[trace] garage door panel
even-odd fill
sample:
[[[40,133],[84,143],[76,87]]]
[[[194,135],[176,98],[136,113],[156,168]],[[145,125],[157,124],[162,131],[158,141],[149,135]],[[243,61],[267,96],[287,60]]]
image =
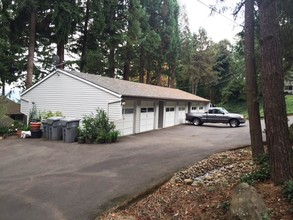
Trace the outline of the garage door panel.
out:
[[[142,105],[140,115],[140,132],[149,131],[154,129],[154,121],[155,117],[154,108],[154,103],[152,102],[142,102]],[[149,106],[146,106],[147,105]]]
[[[174,126],[175,124],[175,108],[173,105],[172,107],[170,106],[168,107],[166,107],[166,114],[165,112],[166,120],[165,127]]]
[[[123,113],[122,126],[121,131],[122,129],[122,135],[129,135],[134,133],[134,107],[132,106],[126,106],[125,108],[124,106]]]
[[[184,106],[179,106],[178,111],[179,109],[178,116],[178,120],[180,124],[185,122],[186,107]]]

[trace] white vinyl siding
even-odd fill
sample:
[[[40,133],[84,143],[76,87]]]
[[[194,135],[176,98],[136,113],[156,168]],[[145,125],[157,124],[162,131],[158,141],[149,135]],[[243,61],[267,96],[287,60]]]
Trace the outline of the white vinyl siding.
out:
[[[110,103],[108,103],[108,108],[107,113],[110,121],[113,121],[118,120],[122,118],[122,108],[121,103],[119,100],[118,102]]]
[[[76,79],[61,73],[55,73],[37,86],[23,95],[22,98],[28,100],[35,103],[39,111],[50,111],[54,112],[59,111],[65,116],[68,117],[81,118],[85,115],[92,113],[96,114],[96,109],[100,108],[108,112],[108,103],[119,101],[120,99],[119,97],[115,96],[88,84],[87,84]],[[27,115],[29,114],[29,109],[22,108],[23,113]],[[114,107],[118,110],[118,104]],[[121,109],[120,109],[118,114],[120,114]]]

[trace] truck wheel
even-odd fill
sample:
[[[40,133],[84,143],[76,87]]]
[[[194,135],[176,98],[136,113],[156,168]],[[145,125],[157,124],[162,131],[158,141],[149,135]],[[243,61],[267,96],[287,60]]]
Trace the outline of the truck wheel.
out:
[[[239,122],[237,119],[232,119],[229,121],[230,127],[234,128],[239,126],[240,123]]]
[[[203,124],[199,118],[195,118],[193,119],[193,123],[195,126],[199,126]]]

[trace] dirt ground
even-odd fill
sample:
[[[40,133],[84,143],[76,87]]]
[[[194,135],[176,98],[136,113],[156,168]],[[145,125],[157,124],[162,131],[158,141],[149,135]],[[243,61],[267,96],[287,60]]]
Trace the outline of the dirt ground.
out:
[[[98,218],[102,220],[141,220],[164,219],[182,219],[186,220],[195,219],[216,219],[218,220],[227,218],[231,197],[231,192],[233,188],[244,174],[249,173],[256,167],[251,158],[251,152],[250,148],[234,150],[213,155],[189,168],[175,174],[172,179],[163,185],[153,193],[126,207],[113,210]],[[258,183],[253,185],[261,195],[269,211],[272,220],[289,220],[293,219],[293,208],[283,196],[281,187],[273,185],[270,181]]]

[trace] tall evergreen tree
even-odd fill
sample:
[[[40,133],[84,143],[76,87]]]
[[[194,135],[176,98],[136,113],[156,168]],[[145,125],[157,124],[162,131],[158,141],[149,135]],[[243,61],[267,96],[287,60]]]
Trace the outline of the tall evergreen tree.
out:
[[[266,134],[268,145],[270,164],[271,178],[274,183],[280,183],[278,182],[289,180],[293,178],[293,161],[292,148],[290,143],[286,111],[285,100],[283,92],[284,86],[284,74],[282,68],[282,60],[280,50],[280,30],[276,5],[277,1],[273,0],[258,0],[259,13],[260,17],[260,40],[261,50],[263,91],[264,103],[264,109],[266,129]]]
[[[144,10],[142,8],[140,4],[139,0],[128,0],[127,2],[126,0],[126,5],[125,10],[127,11],[126,14],[126,29],[125,38],[124,36],[125,41],[122,53],[122,57],[124,61],[123,72],[123,79],[125,80],[129,80],[131,68],[132,64],[130,63],[136,58],[134,57],[138,55],[138,49],[141,42],[142,31],[141,27],[141,23],[140,23],[142,16],[145,16]]]
[[[257,158],[263,156],[264,152],[262,137],[262,133],[260,121],[259,104],[258,100],[257,79],[256,75],[255,54],[255,47],[254,42],[255,38],[254,31],[254,0],[246,0],[245,3],[245,63],[246,81],[247,101],[249,120],[250,135],[252,151],[252,157]]]
[[[74,33],[77,23],[79,22],[80,16],[79,10],[80,2],[75,0],[54,0],[52,3],[53,10],[52,13],[52,18],[53,32],[54,40],[57,45],[57,54],[60,58],[60,63],[59,68],[64,68],[65,45],[68,43],[69,37],[70,35]]]

